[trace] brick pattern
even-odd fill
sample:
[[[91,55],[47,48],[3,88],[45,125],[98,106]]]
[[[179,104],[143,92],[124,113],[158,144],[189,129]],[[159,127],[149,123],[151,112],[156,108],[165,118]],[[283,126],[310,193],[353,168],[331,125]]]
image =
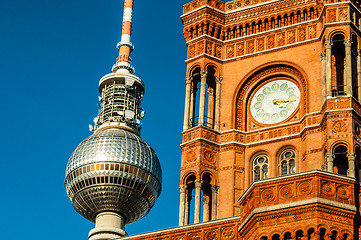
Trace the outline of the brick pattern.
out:
[[[185,240],[216,240],[238,239],[238,232],[237,228],[239,220],[239,218],[232,220],[206,224],[201,226],[191,225],[188,227],[180,229],[175,228],[174,230],[162,231],[158,233],[150,234],[145,235],[147,236],[137,236],[127,237],[124,239],[141,240],[145,239],[150,240]]]

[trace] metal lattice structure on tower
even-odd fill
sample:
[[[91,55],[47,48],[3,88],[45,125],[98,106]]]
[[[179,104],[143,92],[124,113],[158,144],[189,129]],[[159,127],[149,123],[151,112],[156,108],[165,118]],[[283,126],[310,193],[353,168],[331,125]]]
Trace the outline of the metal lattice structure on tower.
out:
[[[161,192],[162,173],[159,161],[153,149],[140,137],[141,119],[145,115],[140,106],[145,87],[141,79],[134,75],[134,69],[131,63],[130,53],[133,49],[130,39],[131,33],[133,0],[125,0],[124,5],[123,28],[122,37],[117,46],[119,53],[117,63],[113,66],[112,73],[106,75],[100,79],[99,86],[101,106],[99,116],[94,119],[95,126],[89,129],[95,132],[79,144],[72,154],[67,165],[65,181],[65,186],[69,197],[75,209],[87,219],[96,223],[95,228],[89,232],[89,240],[96,240],[116,238],[126,235],[123,226],[138,220],[147,214],[154,204]]]

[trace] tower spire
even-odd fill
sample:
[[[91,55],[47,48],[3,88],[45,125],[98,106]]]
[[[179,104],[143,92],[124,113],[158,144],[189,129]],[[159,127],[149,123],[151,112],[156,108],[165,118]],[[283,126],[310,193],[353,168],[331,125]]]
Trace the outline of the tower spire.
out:
[[[134,0],[125,0],[124,3],[123,21],[122,28],[122,32],[121,41],[117,44],[117,48],[119,52],[119,55],[117,59],[117,63],[114,65],[112,71],[115,72],[134,73],[134,69],[131,63],[131,59],[130,54],[131,53],[133,49],[133,45],[130,41],[132,26],[132,18],[133,6]]]
[[[112,73],[106,75],[100,79],[99,86],[101,106],[99,116],[94,119],[95,124],[94,129],[91,125],[90,130],[98,130],[104,127],[108,128],[109,127],[127,128],[129,130],[133,130],[138,134],[142,126],[140,121],[144,116],[144,112],[140,106],[141,101],[144,93],[145,87],[143,82],[141,79],[134,75],[134,69],[131,63],[130,55],[133,49],[133,45],[130,41],[132,25],[132,17],[134,0],[124,0],[124,7],[121,41],[116,45],[119,52],[116,64],[113,64]]]
[[[134,74],[134,69],[131,64],[130,53],[134,49],[130,41],[132,20],[133,0],[125,0],[124,8],[122,38],[118,44],[119,56],[116,63],[113,67],[112,72],[102,77],[99,82],[100,102],[100,113],[94,120],[95,126],[90,126],[90,130],[95,130],[92,135],[80,143],[73,153],[68,162],[65,180],[65,186],[69,197],[75,209],[86,218],[95,222],[95,228],[90,231],[88,240],[98,240],[117,239],[126,235],[123,229],[124,225],[134,222],[145,216],[153,206],[161,191],[162,174],[159,161],[154,151],[140,136],[141,125],[140,120],[145,115],[140,106],[145,89],[143,81]]]

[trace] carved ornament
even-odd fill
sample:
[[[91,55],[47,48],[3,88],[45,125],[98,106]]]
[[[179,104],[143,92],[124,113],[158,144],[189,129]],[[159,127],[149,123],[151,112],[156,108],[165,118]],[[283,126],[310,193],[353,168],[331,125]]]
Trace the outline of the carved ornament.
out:
[[[347,200],[350,196],[350,192],[347,188],[346,186],[342,185],[337,188],[337,193],[336,193],[339,198]]]
[[[217,235],[217,231],[215,230],[208,230],[210,231],[206,231],[205,234],[205,239],[208,240],[216,240],[218,236]]]
[[[233,228],[231,227],[227,227],[226,229],[225,227],[222,231],[222,239],[233,239],[235,236],[235,232]]]
[[[209,151],[205,151],[204,153],[204,157],[205,161],[212,163],[215,163],[215,154],[213,152]]]
[[[192,150],[188,152],[186,156],[186,162],[189,163],[196,161],[197,157],[196,153]]]
[[[322,184],[322,186],[321,190],[323,194],[329,196],[333,196],[335,193],[335,188],[334,184],[333,184],[329,182],[326,182]]]
[[[345,122],[342,120],[338,120],[340,121],[335,121],[333,124],[333,126],[332,131],[335,132],[345,132],[347,131],[347,127]]]
[[[291,185],[284,185],[286,186],[282,186],[280,189],[279,193],[282,198],[288,199],[292,197],[293,196],[293,192],[292,187]]]
[[[188,234],[188,239],[191,240],[200,240],[201,238],[200,237],[200,233],[192,233]]]
[[[309,181],[304,181],[306,182],[301,182],[298,186],[298,190],[300,194],[307,195],[311,193],[312,191],[312,187]]]
[[[274,200],[275,196],[275,194],[273,190],[269,188],[267,189],[266,189],[262,192],[261,197],[262,200],[266,202],[270,202],[270,201]]]

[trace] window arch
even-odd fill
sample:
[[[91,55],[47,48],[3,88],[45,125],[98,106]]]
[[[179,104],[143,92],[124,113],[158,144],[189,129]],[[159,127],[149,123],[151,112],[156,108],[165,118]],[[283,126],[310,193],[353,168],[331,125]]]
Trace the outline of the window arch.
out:
[[[339,33],[338,33],[333,36],[332,37],[331,64],[332,94],[334,96],[346,95],[345,69],[345,47],[344,42],[345,38],[343,34]]]
[[[218,128],[219,122],[218,113],[216,116],[216,108],[219,109],[219,97],[217,97],[220,93],[220,87],[216,82],[218,78],[216,76],[217,70],[214,65],[208,65],[205,71],[202,71],[200,66],[198,65],[191,70],[190,75],[186,80],[187,87],[186,94],[185,108],[184,123],[184,130],[197,126],[201,125],[206,126],[210,128],[214,128],[216,122],[217,124],[216,128]]]
[[[265,179],[269,178],[268,177],[268,172],[269,166],[268,168],[269,162],[269,157],[265,154],[260,154],[255,157],[253,161],[253,181],[257,181]]]
[[[333,151],[334,153],[333,168],[333,172],[339,174],[347,176],[348,171],[349,167],[347,156],[348,149],[347,148],[347,147],[341,144],[340,144],[336,146]]]
[[[279,163],[280,175],[286,175],[295,173],[296,155],[294,150],[292,149],[287,149],[282,152],[281,153],[279,157]]]

